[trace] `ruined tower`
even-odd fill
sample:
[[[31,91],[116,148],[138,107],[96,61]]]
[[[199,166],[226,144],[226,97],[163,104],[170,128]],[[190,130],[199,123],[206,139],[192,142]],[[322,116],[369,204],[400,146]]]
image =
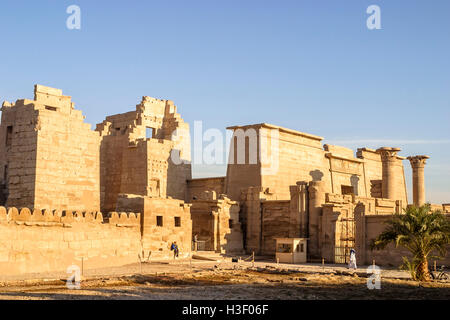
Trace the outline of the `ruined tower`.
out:
[[[160,198],[170,197],[181,200],[185,200],[187,196],[187,180],[191,178],[191,166],[189,126],[176,111],[176,107],[171,100],[162,100],[144,96],[134,111],[107,117],[96,129],[101,135],[100,165],[101,169],[101,207],[103,211],[111,211],[116,210],[117,199],[119,194],[130,194]]]
[[[90,129],[90,125],[84,122],[84,117],[81,111],[75,109],[70,96],[64,96],[61,90],[47,87],[40,85],[36,85],[34,91],[34,100],[22,99],[13,104],[4,101],[2,108],[2,116],[0,130],[0,159],[1,195],[0,200],[7,206],[27,207],[41,209],[66,209],[86,211],[96,211],[100,209],[99,188],[99,146],[100,138],[98,133]]]

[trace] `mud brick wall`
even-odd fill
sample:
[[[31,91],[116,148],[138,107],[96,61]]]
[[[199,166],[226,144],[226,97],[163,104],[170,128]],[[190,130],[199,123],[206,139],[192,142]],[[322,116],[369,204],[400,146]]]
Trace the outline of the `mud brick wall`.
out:
[[[66,272],[68,266],[75,264],[81,268],[82,260],[84,269],[117,266],[139,262],[138,256],[141,252],[140,216],[133,213],[112,214],[108,223],[104,223],[102,213],[90,212],[66,212],[43,210],[45,211],[36,210],[32,212],[26,208],[21,209],[0,207],[0,276],[16,275],[29,273],[52,272]]]

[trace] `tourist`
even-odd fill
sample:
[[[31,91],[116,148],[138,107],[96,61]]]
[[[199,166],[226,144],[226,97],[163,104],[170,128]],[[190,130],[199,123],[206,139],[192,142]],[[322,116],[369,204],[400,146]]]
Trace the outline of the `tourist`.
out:
[[[174,259],[178,257],[179,253],[179,249],[175,240],[172,244],[170,249],[174,251]]]
[[[194,251],[197,251],[198,245],[198,236],[199,235],[195,234],[193,239],[194,245]]]
[[[352,248],[350,251],[350,259],[348,268],[350,269],[352,268],[356,270],[357,269],[356,260],[356,251]]]

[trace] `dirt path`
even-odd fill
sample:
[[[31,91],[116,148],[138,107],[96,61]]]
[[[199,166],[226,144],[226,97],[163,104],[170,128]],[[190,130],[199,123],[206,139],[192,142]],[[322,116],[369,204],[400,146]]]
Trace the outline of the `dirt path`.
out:
[[[380,290],[368,290],[366,269],[360,269],[354,273],[341,266],[329,266],[325,268],[315,265],[278,265],[266,262],[249,263],[240,265],[231,263],[203,262],[178,261],[174,263],[156,263],[86,271],[79,290],[66,288],[67,274],[61,273],[60,277],[53,273],[53,278],[45,280],[28,279],[20,280],[15,279],[0,283],[0,299],[63,299],[176,299],[224,300],[231,299],[280,299],[284,300],[299,299],[306,300],[327,299],[450,299],[450,283],[438,282],[421,284],[407,279],[407,273],[395,270],[383,270]]]

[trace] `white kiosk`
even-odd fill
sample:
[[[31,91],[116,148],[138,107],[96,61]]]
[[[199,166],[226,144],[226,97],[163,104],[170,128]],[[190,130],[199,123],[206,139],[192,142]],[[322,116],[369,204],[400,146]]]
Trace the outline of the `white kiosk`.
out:
[[[301,263],[307,263],[307,238],[276,238],[276,258],[278,262],[283,263],[294,263],[292,264]]]

